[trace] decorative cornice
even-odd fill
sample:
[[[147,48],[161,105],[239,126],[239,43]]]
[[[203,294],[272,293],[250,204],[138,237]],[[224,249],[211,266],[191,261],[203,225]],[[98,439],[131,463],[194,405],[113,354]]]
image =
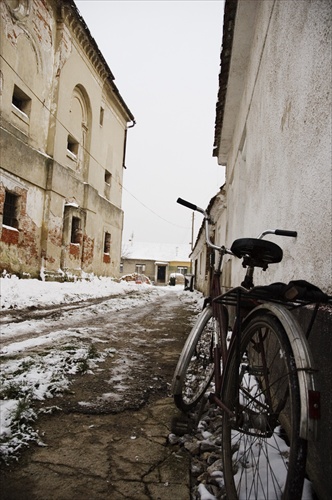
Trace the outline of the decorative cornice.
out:
[[[69,28],[75,37],[93,66],[102,80],[108,83],[112,91],[120,105],[128,116],[128,120],[135,121],[134,117],[120,94],[114,82],[114,77],[96,42],[92,36],[83,18],[80,14],[73,0],[61,0],[60,15],[61,19]]]

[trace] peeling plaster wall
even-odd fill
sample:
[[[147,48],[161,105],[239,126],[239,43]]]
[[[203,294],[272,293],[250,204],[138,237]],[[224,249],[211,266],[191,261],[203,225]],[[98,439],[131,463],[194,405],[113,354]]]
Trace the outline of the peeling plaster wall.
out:
[[[286,2],[265,0],[261,2],[254,2],[257,9],[249,57],[241,68],[238,59],[231,64],[228,88],[232,88],[232,79],[240,78],[244,80],[244,91],[238,109],[226,102],[224,125],[235,114],[235,125],[228,148],[227,159],[220,157],[218,162],[227,164],[226,182],[228,210],[227,245],[239,237],[254,237],[264,229],[279,228],[298,230],[298,239],[270,238],[284,248],[284,259],[281,265],[270,266],[267,272],[256,271],[256,284],[272,281],[286,281],[299,278],[311,281],[331,293],[331,237],[332,229],[331,202],[332,198],[331,179],[331,19],[330,2]],[[239,1],[232,52],[236,55],[237,46],[247,20],[241,13],[246,3]],[[234,263],[232,271],[233,285],[239,282],[244,273],[240,264]]]
[[[43,192],[36,187],[6,174],[0,170],[0,220],[2,223],[5,194],[5,187],[18,196],[20,201],[20,219],[18,229],[1,224],[0,233],[0,271],[17,272],[22,275],[25,273],[37,276],[36,269],[39,269],[40,255],[39,245],[41,238],[41,233],[42,219],[39,212],[34,210],[34,207],[43,205]]]
[[[332,200],[331,95],[332,68],[331,21],[331,2],[327,0],[309,1],[239,0],[237,10],[230,68],[218,159],[220,164],[226,164],[227,218],[226,246],[230,246],[235,238],[254,237],[266,229],[289,229],[298,231],[297,239],[269,237],[284,249],[284,259],[281,264],[271,265],[267,271],[255,271],[255,284],[296,279],[306,279],[332,295],[331,269]],[[330,499],[332,489],[332,453],[330,444],[332,433],[331,375],[332,344],[331,339],[331,306],[322,306],[319,312],[309,338],[314,361],[315,376],[321,396],[321,418],[319,422],[320,439],[308,443],[307,471],[319,499]],[[239,285],[244,274],[240,261],[233,259],[223,275],[224,285]],[[313,312],[310,307],[295,312],[306,332]],[[239,47],[243,48],[243,33],[248,34],[247,59],[239,57]],[[235,80],[242,82],[243,91],[241,100],[232,93]],[[256,10],[254,19],[245,15],[250,6]]]
[[[203,221],[191,255],[190,255],[192,271],[195,277],[195,288],[202,292],[205,296],[209,296],[210,290],[210,260],[209,256],[211,251],[207,249],[205,233],[205,225]],[[226,208],[226,191],[222,188],[216,196],[215,196],[208,209],[212,224],[210,227],[210,238],[218,245],[224,245],[225,240],[226,222],[227,215]],[[224,276],[229,273],[228,266],[228,258],[226,255],[224,258],[223,274]]]
[[[22,275],[27,272],[32,276],[42,275],[57,279],[66,273],[81,276],[84,272],[110,276],[119,276],[123,219],[123,212],[121,208],[124,144],[127,123],[134,119],[113,83],[113,76],[87,31],[72,1],[38,0],[12,2],[4,0],[1,4],[1,54],[3,58],[1,69],[1,111],[2,115],[1,152],[0,216],[2,221],[6,191],[19,196],[19,228],[0,227],[0,271],[4,269]],[[80,239],[72,241],[74,218],[79,221]],[[105,232],[110,240],[109,251],[105,252]]]

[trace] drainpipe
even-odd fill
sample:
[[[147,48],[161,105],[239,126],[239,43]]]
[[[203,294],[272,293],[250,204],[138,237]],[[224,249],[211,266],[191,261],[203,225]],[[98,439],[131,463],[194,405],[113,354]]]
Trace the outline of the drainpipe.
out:
[[[133,120],[131,125],[127,126],[127,127],[125,131],[124,145],[123,154],[123,168],[126,169],[127,167],[125,165],[126,150],[127,138],[127,133],[128,129],[133,128],[136,124],[136,122],[137,121]]]

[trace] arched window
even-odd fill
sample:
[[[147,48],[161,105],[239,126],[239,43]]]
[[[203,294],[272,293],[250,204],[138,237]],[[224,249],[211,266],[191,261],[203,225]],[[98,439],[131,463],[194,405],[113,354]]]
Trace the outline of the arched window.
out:
[[[70,113],[68,136],[67,137],[67,155],[73,164],[73,166],[77,171],[82,172],[87,163],[87,152],[89,145],[90,116],[91,116],[89,104],[89,100],[85,91],[81,86],[76,86],[73,91],[71,99],[69,114]]]

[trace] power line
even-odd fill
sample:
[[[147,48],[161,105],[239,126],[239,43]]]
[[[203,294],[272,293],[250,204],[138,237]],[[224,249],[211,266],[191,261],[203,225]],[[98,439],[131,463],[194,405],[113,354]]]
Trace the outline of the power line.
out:
[[[123,186],[122,187],[123,189],[139,203],[145,208],[157,217],[171,225],[180,228],[185,229],[189,229],[189,226],[181,226],[169,221],[158,214],[153,210],[147,206],[142,202],[134,195],[128,190]],[[122,184],[118,181],[120,185]]]
[[[67,133],[71,133],[70,132],[67,127],[59,120],[57,115],[47,106],[45,102],[40,99],[39,97],[27,83],[23,81],[21,77],[9,62],[0,55],[1,59],[9,66],[12,71],[29,90],[31,93],[46,109],[50,116],[52,116],[59,125],[62,126]],[[169,221],[158,214],[153,210],[146,205],[141,201],[121,184],[121,183],[118,179],[117,181],[120,187],[124,190],[146,209],[160,219],[169,224],[175,227],[185,229],[189,229],[189,226],[182,226]],[[85,153],[99,165],[105,168],[91,153],[85,146],[84,144],[80,143],[80,145],[83,149]]]

